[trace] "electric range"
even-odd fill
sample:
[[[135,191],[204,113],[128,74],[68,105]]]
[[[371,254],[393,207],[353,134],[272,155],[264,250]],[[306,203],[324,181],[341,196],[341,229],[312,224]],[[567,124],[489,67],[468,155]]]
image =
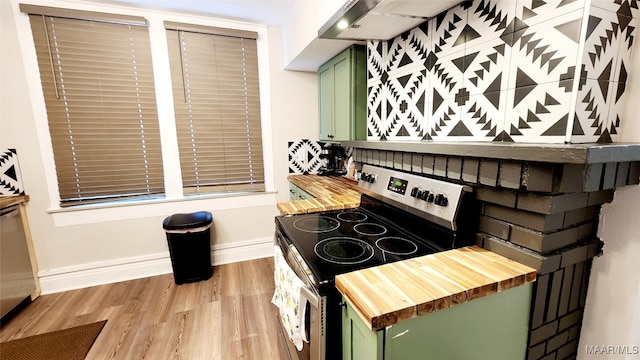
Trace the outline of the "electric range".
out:
[[[310,214],[277,216],[275,242],[289,266],[305,286],[302,292],[307,303],[306,335],[309,341],[301,351],[295,350],[290,351],[293,357],[299,359],[341,359],[341,339],[340,320],[341,312],[340,295],[335,288],[335,276],[347,272],[469,245],[476,226],[468,221],[477,211],[470,187],[384,168],[364,165],[359,183],[361,200],[359,208],[327,211]]]

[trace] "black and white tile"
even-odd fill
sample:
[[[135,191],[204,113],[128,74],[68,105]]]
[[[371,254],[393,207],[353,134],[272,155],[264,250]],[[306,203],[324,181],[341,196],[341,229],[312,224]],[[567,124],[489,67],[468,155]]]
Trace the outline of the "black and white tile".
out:
[[[320,142],[306,139],[294,141],[288,142],[288,154],[289,174],[316,174],[323,164],[323,161],[320,156],[324,142]]]
[[[630,69],[628,65],[638,22],[638,0],[592,0],[589,8],[584,0],[476,0],[452,8],[414,29],[391,40],[369,42],[368,125],[368,138],[378,140],[489,141],[540,142],[548,143],[614,141],[621,122],[620,116]]]
[[[4,149],[0,155],[0,195],[6,196],[7,195],[24,195],[25,193],[19,166],[16,149]]]

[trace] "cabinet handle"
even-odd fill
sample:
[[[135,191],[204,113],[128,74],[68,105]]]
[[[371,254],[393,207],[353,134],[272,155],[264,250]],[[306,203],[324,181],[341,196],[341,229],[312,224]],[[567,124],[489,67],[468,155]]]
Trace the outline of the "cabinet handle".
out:
[[[334,137],[334,135],[328,135],[329,140],[330,139],[333,139]]]

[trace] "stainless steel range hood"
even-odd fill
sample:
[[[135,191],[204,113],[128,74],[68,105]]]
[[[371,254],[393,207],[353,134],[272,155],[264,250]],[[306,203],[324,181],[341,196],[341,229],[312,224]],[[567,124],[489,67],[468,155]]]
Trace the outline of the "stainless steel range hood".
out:
[[[387,40],[416,27],[425,21],[458,4],[462,0],[349,0],[329,21],[322,26],[318,33],[320,38],[329,39],[360,40]]]

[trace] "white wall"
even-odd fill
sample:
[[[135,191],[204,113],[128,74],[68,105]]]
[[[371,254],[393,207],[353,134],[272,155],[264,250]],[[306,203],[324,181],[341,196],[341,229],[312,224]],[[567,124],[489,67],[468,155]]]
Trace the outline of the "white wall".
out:
[[[0,147],[16,148],[26,191],[30,198],[27,208],[44,293],[150,275],[171,271],[165,235],[161,225],[164,217],[173,213],[206,210],[214,213],[214,263],[270,255],[277,201],[288,199],[287,172],[287,141],[303,138],[317,138],[317,96],[316,73],[284,72],[280,29],[234,22],[239,28],[256,27],[270,56],[261,63],[270,79],[265,86],[264,116],[272,126],[265,128],[267,148],[267,171],[270,175],[270,194],[217,199],[161,202],[151,205],[69,212],[58,212],[51,200],[57,197],[55,183],[51,182],[51,147],[41,140],[48,135],[44,108],[27,16],[19,12],[17,0],[0,0],[0,11],[2,27],[0,134]],[[46,1],[34,0],[36,4],[77,8],[91,11],[118,12],[147,17],[150,21],[152,45],[160,41],[152,34],[161,28],[161,19],[218,26],[224,21],[206,17],[172,14],[78,1]],[[158,86],[172,88],[167,83]]]
[[[604,242],[604,255],[594,259],[591,275],[579,347],[578,359],[639,359],[640,353],[599,355],[587,354],[586,346],[629,346],[629,352],[634,352],[632,346],[636,346],[635,350],[640,352],[640,186],[630,186],[616,190],[612,203],[603,205],[599,227],[599,236]],[[637,43],[634,48],[633,61],[629,71],[631,76],[626,91],[626,108],[620,130],[620,141],[640,143],[640,118],[638,118],[638,99],[640,99],[640,47]]]

